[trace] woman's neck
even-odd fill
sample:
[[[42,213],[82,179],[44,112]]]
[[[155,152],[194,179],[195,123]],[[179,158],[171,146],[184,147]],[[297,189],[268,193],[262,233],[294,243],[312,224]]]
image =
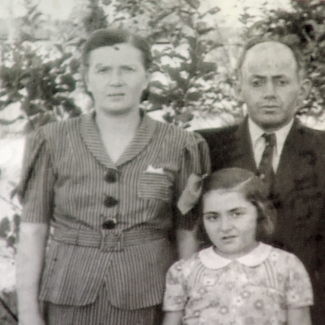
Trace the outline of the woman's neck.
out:
[[[134,135],[140,123],[141,119],[139,111],[132,111],[131,113],[123,115],[108,115],[97,110],[95,119],[101,135],[105,137],[109,136],[111,138],[123,136],[121,137],[129,137]]]
[[[141,121],[139,110],[128,114],[117,116],[112,116],[104,114],[100,112],[96,112],[96,123],[98,127],[101,139],[105,149],[108,155],[115,164],[131,142],[135,135],[138,127]]]

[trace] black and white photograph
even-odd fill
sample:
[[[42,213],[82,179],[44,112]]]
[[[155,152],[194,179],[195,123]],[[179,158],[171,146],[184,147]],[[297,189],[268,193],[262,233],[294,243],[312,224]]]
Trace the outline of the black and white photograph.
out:
[[[0,7],[0,325],[325,325],[325,0],[1,0]]]

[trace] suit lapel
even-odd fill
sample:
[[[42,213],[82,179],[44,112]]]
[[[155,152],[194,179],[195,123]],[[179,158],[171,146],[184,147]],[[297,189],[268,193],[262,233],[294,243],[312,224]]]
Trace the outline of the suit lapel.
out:
[[[274,191],[276,193],[283,198],[293,193],[312,188],[317,187],[317,179],[315,179],[314,166],[315,154],[311,147],[311,144],[309,140],[304,127],[300,123],[296,119],[288,135],[283,148],[276,176]]]
[[[252,144],[248,128],[248,119],[246,118],[238,127],[235,133],[235,138],[234,140],[236,145],[235,145],[233,153],[233,157],[232,161],[234,161],[234,167],[245,168],[243,169],[248,169],[254,172],[257,172],[256,162],[255,162]]]

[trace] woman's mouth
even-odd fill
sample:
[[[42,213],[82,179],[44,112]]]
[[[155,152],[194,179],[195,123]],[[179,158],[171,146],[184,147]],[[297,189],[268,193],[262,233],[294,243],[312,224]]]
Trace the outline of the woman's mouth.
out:
[[[119,99],[124,97],[126,95],[123,93],[115,93],[111,94],[108,94],[108,97],[112,99]]]
[[[236,236],[234,235],[230,235],[226,236],[222,236],[224,237],[220,238],[224,241],[230,241],[236,238]]]

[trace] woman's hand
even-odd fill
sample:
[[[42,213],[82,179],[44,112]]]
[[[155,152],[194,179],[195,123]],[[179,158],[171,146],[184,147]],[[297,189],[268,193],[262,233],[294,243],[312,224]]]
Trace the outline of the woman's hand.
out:
[[[311,321],[310,312],[310,308],[308,307],[302,307],[298,308],[289,308],[288,311],[288,325],[295,325],[299,324],[300,325],[312,325]]]
[[[36,314],[34,315],[28,314],[30,315],[20,315],[19,320],[19,321],[18,325],[46,325],[46,323],[43,318],[40,314]]]
[[[185,188],[180,197],[178,201],[177,206],[180,212],[184,215],[189,211],[196,205],[200,198],[202,191],[202,180],[208,175],[206,174],[201,176],[196,174],[192,173],[189,177]]]
[[[17,285],[18,311],[19,325],[46,325],[41,313],[41,308],[39,300],[39,285],[44,262],[45,249],[47,241],[48,229],[47,224],[22,222],[20,229],[19,240],[17,250],[16,266]]]

